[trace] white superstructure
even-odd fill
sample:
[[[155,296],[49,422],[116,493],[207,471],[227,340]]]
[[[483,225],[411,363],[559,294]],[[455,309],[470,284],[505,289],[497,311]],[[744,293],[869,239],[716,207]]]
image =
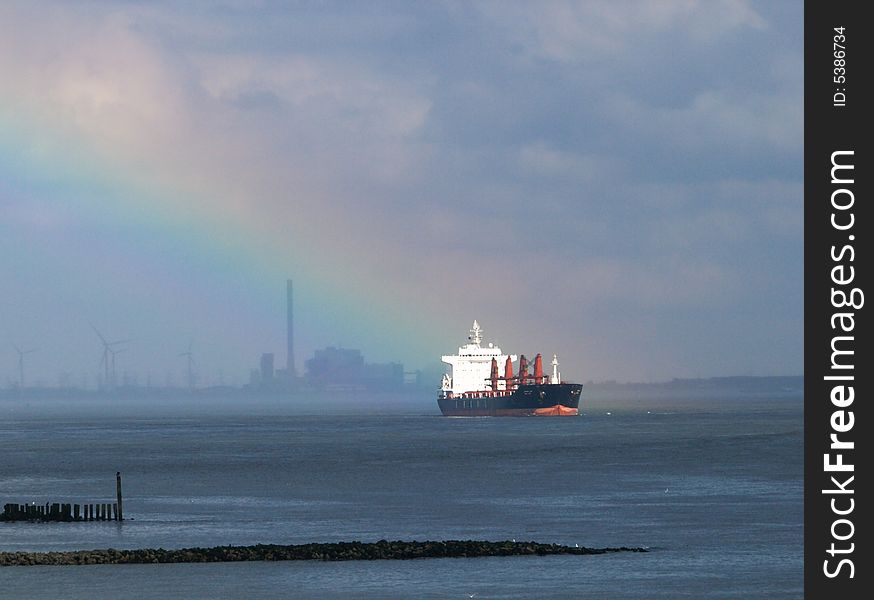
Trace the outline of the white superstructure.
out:
[[[497,361],[499,369],[503,369],[508,356],[513,363],[517,360],[517,355],[505,355],[500,348],[491,343],[482,346],[482,329],[475,319],[470,332],[469,343],[460,347],[457,355],[443,355],[441,361],[451,366],[451,372],[444,375],[441,390],[455,395],[469,392],[487,390],[491,389],[490,379],[492,359]],[[500,379],[497,383],[497,390],[506,390],[506,381]]]

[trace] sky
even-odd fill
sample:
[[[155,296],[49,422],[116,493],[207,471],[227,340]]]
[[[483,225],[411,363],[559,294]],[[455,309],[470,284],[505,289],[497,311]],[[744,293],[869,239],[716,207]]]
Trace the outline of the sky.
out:
[[[25,356],[25,384],[56,385],[62,372],[75,384],[94,383],[103,351],[92,325],[108,339],[132,339],[117,357],[118,372],[155,384],[182,383],[190,343],[201,383],[243,383],[263,352],[274,352],[279,366],[285,362],[285,279],[294,279],[297,371],[316,348],[334,345],[361,349],[368,362],[403,362],[407,370],[430,367],[465,341],[473,319],[508,353],[558,355],[565,380],[661,381],[673,378],[802,373],[803,204],[802,3],[752,2],[741,0],[482,2],[32,1],[0,3],[0,386],[18,381],[18,348],[35,351]]]

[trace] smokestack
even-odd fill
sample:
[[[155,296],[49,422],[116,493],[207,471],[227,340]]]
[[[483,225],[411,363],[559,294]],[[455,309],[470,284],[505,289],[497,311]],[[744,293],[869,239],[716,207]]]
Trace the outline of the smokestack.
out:
[[[293,380],[296,376],[294,355],[293,316],[293,284],[291,279],[287,279],[287,350],[286,373],[289,380]]]

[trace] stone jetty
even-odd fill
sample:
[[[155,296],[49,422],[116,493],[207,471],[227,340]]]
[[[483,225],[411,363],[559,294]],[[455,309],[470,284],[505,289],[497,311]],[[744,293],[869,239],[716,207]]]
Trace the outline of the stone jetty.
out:
[[[157,549],[134,549],[130,550],[108,549],[48,552],[0,552],[0,566],[120,564],[187,563],[254,561],[314,560],[331,561],[358,560],[402,560],[428,558],[445,558],[513,556],[588,555],[624,552],[648,552],[644,547],[591,548],[531,542],[455,540],[443,541],[391,541],[381,540],[377,542],[361,542],[315,543],[295,545],[262,544],[250,546],[221,546],[209,548]]]

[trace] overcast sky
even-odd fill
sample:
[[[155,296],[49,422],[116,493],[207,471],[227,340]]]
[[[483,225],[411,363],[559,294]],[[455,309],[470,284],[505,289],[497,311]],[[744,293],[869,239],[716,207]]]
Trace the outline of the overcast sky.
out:
[[[180,383],[190,342],[203,381],[241,382],[265,351],[284,363],[284,279],[295,278],[298,370],[315,348],[333,344],[360,348],[369,361],[401,361],[409,370],[432,364],[461,344],[474,317],[507,352],[559,354],[566,379],[642,381],[694,376],[792,374],[802,373],[802,3],[738,0],[494,2],[107,2],[3,2],[0,14],[0,386],[18,379],[18,347],[38,350],[26,356],[27,379],[53,385],[64,371],[77,383],[97,373],[102,350],[89,322],[110,338],[131,338],[118,370]]]

